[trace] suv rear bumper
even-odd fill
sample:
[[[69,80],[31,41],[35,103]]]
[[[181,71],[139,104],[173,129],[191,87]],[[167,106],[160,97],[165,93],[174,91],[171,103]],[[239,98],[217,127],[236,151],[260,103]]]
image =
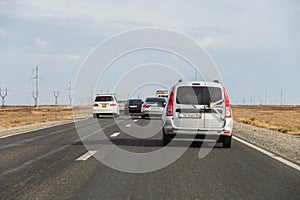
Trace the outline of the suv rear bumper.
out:
[[[163,127],[165,134],[174,134],[182,135],[187,137],[191,136],[193,137],[198,135],[201,136],[205,136],[209,135],[214,136],[219,136],[221,135],[230,136],[232,135],[233,125],[233,119],[231,118],[226,118],[224,126],[220,128],[207,128],[201,127],[196,129],[190,128],[182,128],[176,127],[171,119],[167,117],[163,122]]]

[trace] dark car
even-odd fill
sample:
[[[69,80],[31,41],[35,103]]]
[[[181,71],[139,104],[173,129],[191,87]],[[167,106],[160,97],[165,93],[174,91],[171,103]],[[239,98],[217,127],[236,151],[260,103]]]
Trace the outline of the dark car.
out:
[[[130,99],[128,102],[128,110],[130,115],[141,115],[141,110],[143,102],[142,99]]]

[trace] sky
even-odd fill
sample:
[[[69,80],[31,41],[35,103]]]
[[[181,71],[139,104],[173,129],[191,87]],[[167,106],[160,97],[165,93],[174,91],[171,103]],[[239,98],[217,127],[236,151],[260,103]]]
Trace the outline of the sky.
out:
[[[300,98],[300,25],[300,1],[294,0],[281,0],[241,1],[235,0],[213,1],[115,1],[45,0],[41,1],[29,0],[0,0],[0,84],[1,90],[8,88],[8,93],[5,99],[6,105],[33,105],[32,93],[35,89],[34,72],[35,67],[39,66],[40,77],[39,84],[39,104],[55,104],[53,92],[59,90],[58,104],[67,104],[69,83],[74,87],[79,70],[90,54],[98,45],[112,36],[125,31],[146,27],[157,27],[177,31],[189,37],[202,46],[219,69],[233,104],[300,104]],[[116,92],[119,99],[131,97],[144,97],[154,95],[156,89],[169,88],[181,77],[167,71],[158,72],[154,75],[157,79],[161,79],[164,84],[152,84],[133,88],[113,90],[122,75],[137,66],[149,63],[160,63],[164,65],[172,66],[182,75],[191,80],[195,79],[194,70],[180,59],[166,52],[159,52],[151,50],[131,54],[115,62],[99,82],[85,87],[78,97],[73,100],[75,104],[89,104],[95,93],[105,93]],[[135,76],[140,78],[147,75],[149,68],[154,70],[155,66],[145,65],[144,71],[138,70]]]

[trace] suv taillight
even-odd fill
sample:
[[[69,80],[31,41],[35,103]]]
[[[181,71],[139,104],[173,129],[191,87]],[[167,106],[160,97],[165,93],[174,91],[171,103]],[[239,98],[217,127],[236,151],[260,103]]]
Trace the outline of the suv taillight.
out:
[[[144,103],[143,108],[149,108],[151,106],[147,104],[145,104]]]
[[[225,116],[226,118],[230,118],[232,117],[232,113],[229,99],[227,91],[226,90],[224,86],[225,105]]]
[[[93,106],[100,106],[96,103],[94,103]]]
[[[114,103],[110,104],[110,106],[117,106],[115,105],[117,104]]]
[[[173,116],[174,105],[173,100],[174,102],[174,95],[175,87],[174,85],[171,91],[167,106],[166,111],[166,116]]]

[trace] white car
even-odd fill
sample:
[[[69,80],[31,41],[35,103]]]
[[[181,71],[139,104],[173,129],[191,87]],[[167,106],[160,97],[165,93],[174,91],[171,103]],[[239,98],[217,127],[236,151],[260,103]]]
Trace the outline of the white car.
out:
[[[95,99],[95,101],[93,105],[93,116],[94,118],[98,118],[101,116],[109,116],[118,117],[119,115],[119,106],[116,99],[115,95],[97,95]]]
[[[119,109],[120,111],[124,111],[125,109],[125,105],[127,100],[123,99],[117,101],[119,105]]]
[[[233,124],[232,112],[228,95],[224,86],[216,81],[217,82],[180,82],[172,87],[172,88],[166,108],[162,118],[163,122],[163,141],[166,146],[174,137],[176,134],[176,138],[187,138],[208,139],[214,139],[223,143],[223,147],[227,148],[231,148],[231,143]]]
[[[151,117],[155,116],[157,117],[161,117],[163,113],[165,105],[166,105],[166,99],[162,97],[148,97],[143,104],[141,111],[142,112],[142,116],[143,120],[145,117]]]

